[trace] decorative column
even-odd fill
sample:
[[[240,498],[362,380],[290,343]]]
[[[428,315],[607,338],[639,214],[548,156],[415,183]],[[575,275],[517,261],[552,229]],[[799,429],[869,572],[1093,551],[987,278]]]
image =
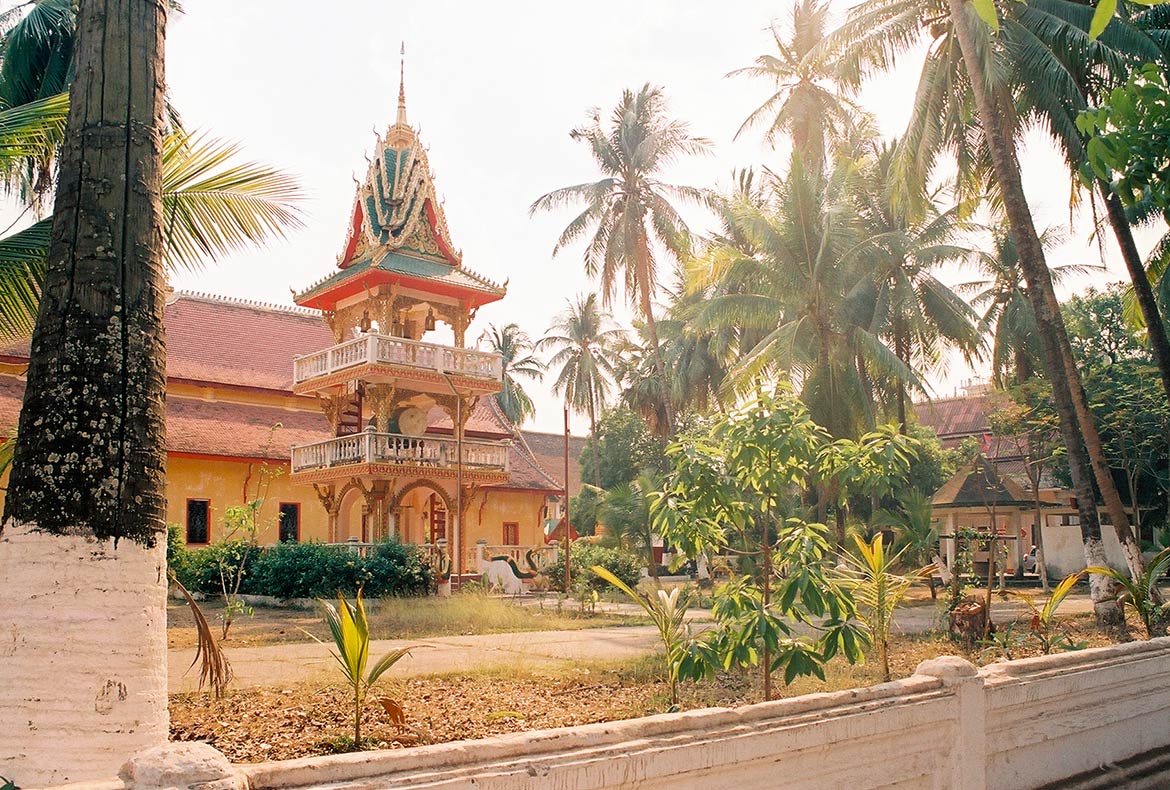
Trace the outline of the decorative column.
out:
[[[390,418],[393,412],[396,401],[396,387],[392,384],[367,384],[364,391],[364,400],[369,406],[371,412],[375,419],[376,428],[379,433],[384,433],[388,432]]]

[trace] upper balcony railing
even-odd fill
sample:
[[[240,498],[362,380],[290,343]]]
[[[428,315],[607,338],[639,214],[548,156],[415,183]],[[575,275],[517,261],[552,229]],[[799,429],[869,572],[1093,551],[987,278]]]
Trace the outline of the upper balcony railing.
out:
[[[378,334],[366,334],[318,352],[294,358],[294,384],[300,384],[315,378],[365,364],[389,364],[417,368],[431,372],[448,373],[490,380],[496,382],[502,382],[502,359],[499,354],[470,349],[452,347]]]
[[[395,434],[366,431],[292,448],[292,472],[299,472],[355,464],[391,463],[442,468],[455,468],[457,454],[457,441],[451,438],[430,436],[412,437]],[[462,443],[462,461],[464,468],[486,469],[496,471],[508,471],[508,442],[464,441]]]

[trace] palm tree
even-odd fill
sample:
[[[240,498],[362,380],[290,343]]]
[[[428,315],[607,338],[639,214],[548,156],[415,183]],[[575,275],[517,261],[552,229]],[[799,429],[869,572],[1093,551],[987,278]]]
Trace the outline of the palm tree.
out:
[[[661,171],[681,156],[708,153],[711,144],[705,139],[692,136],[686,123],[668,118],[662,89],[646,84],[639,91],[626,90],[604,127],[598,109],[594,110],[588,124],[573,130],[570,137],[585,143],[604,177],[600,180],[562,188],[539,197],[530,208],[530,214],[585,203],[585,209],[566,226],[553,250],[554,257],[563,248],[591,233],[584,259],[586,273],[600,278],[603,305],[610,306],[619,287],[645,320],[653,354],[654,365],[663,396],[667,399],[666,422],[673,434],[674,418],[652,305],[658,284],[656,245],[678,261],[686,256],[691,232],[672,204],[671,199],[702,203],[705,195],[696,188],[668,184],[660,180]]]
[[[858,285],[865,280],[861,231],[844,198],[844,170],[824,174],[806,170],[796,157],[786,178],[770,175],[769,192],[762,201],[743,195],[733,198],[730,211],[740,240],[734,244],[715,243],[705,251],[706,270],[695,267],[696,284],[718,283],[717,292],[701,315],[701,325],[714,329],[734,328],[741,338],[739,359],[729,373],[729,386],[741,393],[754,387],[760,377],[787,374],[794,380],[815,421],[836,437],[856,437],[867,422],[875,398],[870,373],[921,388],[917,376],[898,359],[880,332],[872,331],[873,303],[867,298],[857,299]]]
[[[598,511],[598,519],[606,528],[618,548],[625,550],[641,550],[646,552],[649,572],[654,579],[658,579],[657,563],[654,554],[654,543],[650,510],[651,500],[650,494],[660,488],[660,483],[651,473],[643,473],[634,480],[617,486],[605,493]]]
[[[514,425],[519,426],[536,414],[534,405],[517,378],[522,377],[531,380],[540,380],[547,366],[532,353],[536,347],[528,335],[515,322],[499,327],[491,323],[480,338],[487,339],[490,349],[502,357],[503,387],[494,397],[503,412]]]
[[[566,300],[566,309],[556,317],[537,347],[554,351],[547,365],[560,368],[553,386],[554,393],[563,395],[567,404],[578,413],[584,413],[589,417],[593,460],[594,485],[600,487],[598,447],[597,418],[607,403],[615,373],[615,349],[625,333],[613,325],[598,306],[596,294],[578,295],[575,303]]]
[[[299,204],[303,197],[296,177],[261,163],[240,160],[241,147],[236,143],[176,129],[165,136],[162,149],[163,259],[167,270],[197,270],[234,252],[284,236],[287,230],[301,226]],[[0,336],[23,336],[32,331],[53,219],[49,217],[0,240],[0,322]],[[0,146],[4,138],[3,113],[0,113]]]
[[[870,247],[866,257],[870,267],[866,285],[873,290],[868,296],[876,308],[872,324],[891,340],[896,356],[908,368],[923,371],[937,367],[945,349],[956,348],[970,361],[984,345],[971,307],[933,274],[939,266],[968,258],[973,250],[957,242],[968,226],[961,218],[960,206],[939,212],[932,196],[922,200],[905,200],[905,186],[900,184],[893,171],[897,142],[866,146],[869,150],[862,160],[859,181],[849,191],[859,212]],[[905,381],[894,382],[899,428],[905,434],[907,421],[907,395]],[[924,203],[922,211],[912,208]]]
[[[979,332],[992,338],[992,379],[995,386],[1002,389],[1021,384],[1031,378],[1043,364],[1035,318],[1019,263],[1019,258],[1007,225],[1002,221],[988,229],[990,236],[989,251],[977,251],[971,258],[983,271],[985,279],[970,281],[959,286],[960,290],[970,293],[971,304],[980,311]],[[1050,267],[1054,282],[1060,283],[1069,276],[1087,272],[1090,267],[1070,264]],[[1063,242],[1063,235],[1058,228],[1047,228],[1039,236],[1046,251]]]
[[[924,183],[943,151],[954,149],[963,190],[981,192],[992,182],[1016,246],[1038,330],[1044,363],[1051,382],[1070,463],[1088,562],[1094,565],[1102,550],[1093,481],[1097,483],[1133,573],[1139,573],[1142,561],[1115,485],[1105,463],[1101,443],[1079,379],[1040,240],[1024,196],[1013,137],[1025,127],[1013,92],[1023,80],[1039,80],[1046,88],[1054,71],[1039,69],[1047,51],[1014,14],[1028,10],[1028,5],[1014,2],[1002,16],[1004,35],[995,37],[965,0],[868,0],[853,10],[848,21],[822,45],[838,56],[839,73],[848,85],[856,85],[867,75],[890,67],[897,58],[928,35],[933,39],[921,75],[910,127],[903,138],[899,169],[911,183]],[[1103,578],[1094,579],[1094,599],[1100,619],[1117,619],[1117,607],[1109,603]]]
[[[113,775],[126,754],[165,744],[167,737],[167,688],[159,668],[165,661],[165,461],[162,224],[163,51],[165,11],[160,5],[121,0],[81,0],[78,9],[73,99],[60,160],[59,187],[41,304],[32,341],[24,408],[5,506],[0,595],[0,629],[20,636],[5,662],[6,682],[0,686],[0,707],[12,714],[5,735],[6,753],[20,756],[4,765],[24,785],[46,785]],[[110,750],[106,733],[119,732],[119,750]],[[77,699],[93,695],[98,688],[95,705],[77,706]],[[101,629],[93,626],[94,610],[100,611]],[[43,671],[51,656],[57,671]],[[66,719],[50,714],[69,709]]]
[[[1091,498],[1081,508],[1083,521],[1086,511],[1093,511],[1091,518],[1096,520],[1092,481],[1095,477],[1134,578],[1141,578],[1145,567],[1103,452],[1093,416],[1089,411],[1040,240],[1023,189],[1013,136],[1013,118],[1004,112],[1003,86],[990,81],[995,76],[988,55],[990,48],[989,32],[972,17],[973,10],[959,0],[948,0],[949,15],[960,47],[1002,199],[1004,209],[1028,287],[1027,292],[1034,311],[1047,370],[1061,424],[1077,494]],[[1099,610],[1101,614],[1116,617],[1115,613]]]
[[[0,103],[0,107],[15,108],[66,94],[71,78],[76,18],[74,0],[35,0],[16,4],[0,14]],[[6,168],[3,178],[8,191],[17,193],[23,201],[39,210],[53,191],[53,169],[56,153],[55,147],[23,157]]]
[[[829,4],[820,0],[799,0],[793,7],[791,17],[791,39],[783,40],[781,32],[774,24],[771,31],[778,52],[757,57],[753,65],[733,71],[728,76],[747,76],[765,79],[774,84],[775,92],[747,117],[736,134],[737,138],[753,127],[767,124],[764,140],[773,144],[782,133],[790,135],[793,148],[809,158],[809,166],[822,167],[828,140],[843,136],[860,110],[853,102],[837,93],[834,86],[835,70],[830,60],[818,56],[818,46],[824,36],[829,16]]]

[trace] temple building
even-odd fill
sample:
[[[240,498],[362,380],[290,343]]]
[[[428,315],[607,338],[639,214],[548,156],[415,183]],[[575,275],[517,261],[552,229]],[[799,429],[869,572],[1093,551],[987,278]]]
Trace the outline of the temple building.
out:
[[[400,88],[397,119],[378,140],[364,181],[358,186],[343,248],[332,273],[294,296],[298,307],[281,307],[192,293],[172,293],[166,306],[167,359],[168,522],[178,525],[189,544],[200,545],[226,536],[229,509],[260,500],[259,541],[372,542],[393,536],[449,555],[454,573],[475,573],[483,543],[491,554],[513,553],[545,542],[545,528],[560,517],[562,480],[542,466],[520,432],[507,420],[493,397],[503,386],[500,356],[467,346],[468,333],[479,307],[504,298],[507,289],[467,269],[450,235],[423,146],[406,118],[405,99]],[[28,340],[0,348],[0,436],[8,435],[18,417],[28,358]]]

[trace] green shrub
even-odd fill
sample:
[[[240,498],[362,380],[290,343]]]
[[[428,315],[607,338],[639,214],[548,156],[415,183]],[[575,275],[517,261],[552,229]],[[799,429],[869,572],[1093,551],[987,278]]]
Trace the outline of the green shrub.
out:
[[[243,591],[249,594],[266,595],[282,599],[299,598],[331,598],[340,592],[353,597],[361,588],[365,597],[425,595],[432,591],[432,571],[418,547],[391,540],[379,544],[362,557],[346,548],[316,543],[283,543],[264,548],[249,569]]]
[[[181,529],[177,524],[168,524],[167,529],[167,565],[174,573],[179,582],[190,589],[190,567],[189,553],[186,548]]]
[[[378,544],[366,558],[366,566],[369,576],[365,589],[366,597],[410,596],[427,595],[432,591],[435,583],[432,567],[421,549],[414,545],[402,543],[396,540],[388,540]]]
[[[333,598],[340,592],[352,597],[362,588],[365,598],[427,595],[434,589],[433,571],[423,552],[416,546],[389,540],[378,544],[362,557],[345,547],[314,543],[283,543],[251,550],[247,556],[240,593],[269,596],[281,599],[304,598]],[[192,549],[186,549],[176,527],[168,531],[168,563],[181,583],[190,590],[216,596],[222,595],[220,576],[221,564],[230,580],[245,553],[246,544],[238,541],[213,544]]]
[[[184,558],[178,563],[182,570],[179,580],[189,591],[196,591],[209,595],[222,595],[221,569],[230,586],[240,563],[244,562],[243,582],[239,592],[246,592],[250,574],[257,558],[258,552],[243,541],[227,541],[184,550]]]
[[[578,580],[584,581],[592,590],[603,591],[610,585],[588,569],[594,566],[600,566],[611,573],[628,586],[636,586],[642,578],[643,561],[627,553],[615,548],[609,548],[579,540],[573,543],[570,550],[571,560],[571,574],[574,584]],[[557,559],[543,570],[543,574],[548,578],[551,588],[564,593],[564,556],[563,551]]]

